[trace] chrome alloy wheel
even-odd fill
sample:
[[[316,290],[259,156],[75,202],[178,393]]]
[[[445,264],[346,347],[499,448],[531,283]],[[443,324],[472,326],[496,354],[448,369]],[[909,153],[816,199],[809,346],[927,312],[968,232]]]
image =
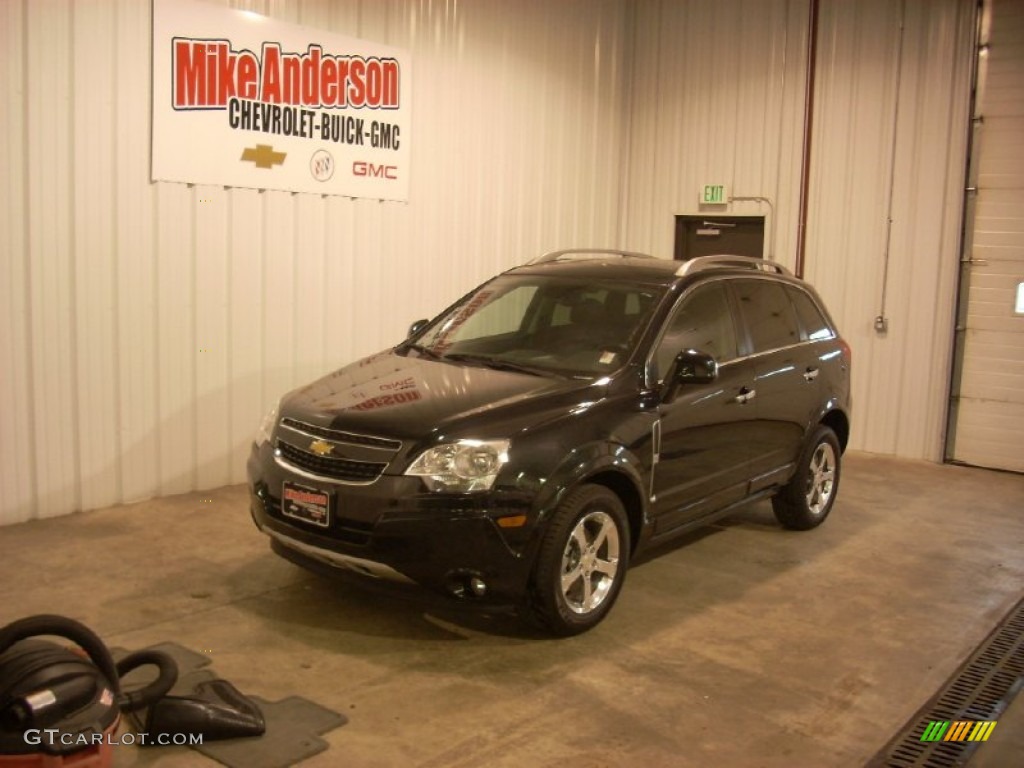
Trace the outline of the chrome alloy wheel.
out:
[[[815,449],[810,461],[808,469],[808,484],[806,498],[807,508],[813,515],[818,515],[828,509],[828,505],[833,493],[836,467],[836,455],[832,445],[827,442],[821,442]]]
[[[591,511],[578,521],[569,536],[562,556],[561,573],[561,590],[566,604],[572,612],[581,615],[590,613],[599,607],[611,591],[618,575],[620,542],[618,530],[613,519],[604,511]]]

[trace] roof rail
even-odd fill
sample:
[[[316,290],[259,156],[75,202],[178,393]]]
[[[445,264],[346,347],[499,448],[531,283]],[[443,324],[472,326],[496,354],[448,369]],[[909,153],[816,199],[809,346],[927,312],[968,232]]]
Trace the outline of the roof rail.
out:
[[[693,258],[687,261],[677,270],[676,275],[680,277],[697,272],[715,268],[730,267],[735,267],[751,269],[756,271],[771,272],[783,275],[792,276],[792,272],[784,266],[776,262],[760,258],[735,255],[710,255]]]
[[[527,263],[531,265],[545,263],[562,260],[568,256],[579,255],[593,255],[626,257],[655,258],[647,254],[630,251],[614,249],[585,248],[583,249],[571,249],[559,250],[546,253],[538,258]]]

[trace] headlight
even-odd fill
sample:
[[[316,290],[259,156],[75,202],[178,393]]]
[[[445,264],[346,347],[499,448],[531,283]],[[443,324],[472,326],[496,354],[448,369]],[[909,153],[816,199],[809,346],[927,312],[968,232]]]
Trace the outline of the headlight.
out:
[[[427,450],[418,457],[406,471],[407,475],[420,476],[431,491],[465,492],[487,490],[492,486],[500,469],[508,460],[509,440],[460,440],[456,442],[443,444]]]
[[[278,407],[275,406],[265,415],[262,421],[257,434],[256,441],[257,445],[262,445],[271,441],[272,433],[278,417]]]

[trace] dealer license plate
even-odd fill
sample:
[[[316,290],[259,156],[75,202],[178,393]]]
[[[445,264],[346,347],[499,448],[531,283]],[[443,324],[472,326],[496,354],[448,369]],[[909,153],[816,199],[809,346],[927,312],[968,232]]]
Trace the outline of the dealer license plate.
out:
[[[314,488],[300,485],[285,481],[282,487],[282,497],[281,508],[284,515],[323,527],[327,527],[330,523],[332,495],[324,491]]]

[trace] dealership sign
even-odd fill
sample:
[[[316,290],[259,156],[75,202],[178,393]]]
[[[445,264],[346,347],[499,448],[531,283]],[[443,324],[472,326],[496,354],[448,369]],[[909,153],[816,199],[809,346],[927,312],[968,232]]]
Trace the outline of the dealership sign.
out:
[[[153,95],[152,180],[231,186],[406,201],[408,197],[410,135],[411,65],[407,51],[278,21],[257,14],[189,0],[153,0]]]

